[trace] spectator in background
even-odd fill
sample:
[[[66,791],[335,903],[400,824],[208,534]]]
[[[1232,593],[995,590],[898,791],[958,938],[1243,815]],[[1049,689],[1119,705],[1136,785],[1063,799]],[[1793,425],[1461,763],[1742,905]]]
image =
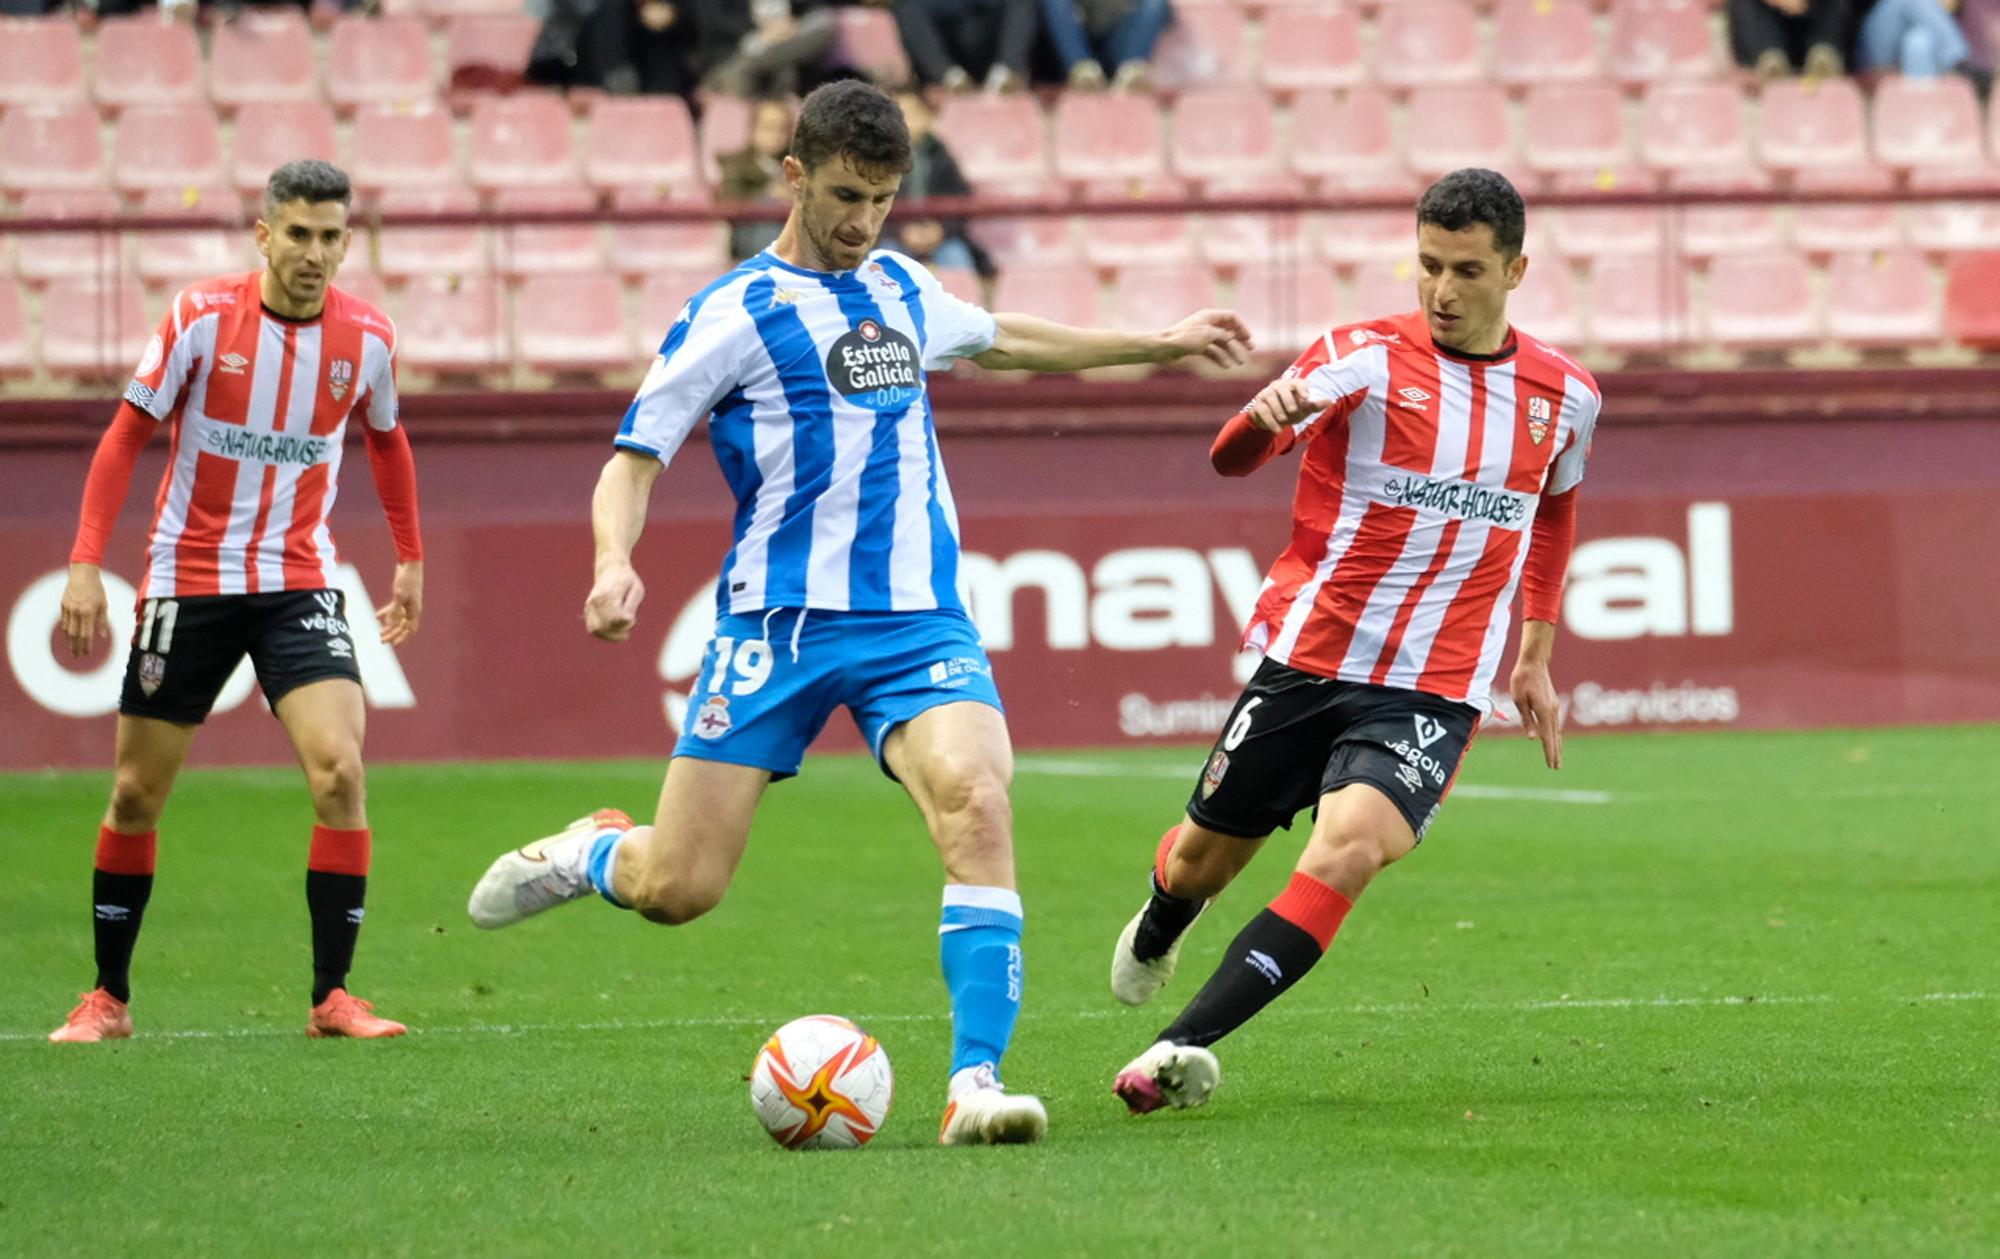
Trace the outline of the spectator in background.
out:
[[[1960,6],[1959,0],[1876,0],[1862,23],[1857,44],[1857,61],[1862,70],[1895,71],[1910,77],[1935,77],[1960,68],[1968,59],[1971,49],[1954,16]]]
[[[901,185],[899,197],[908,198],[969,196],[973,191],[944,142],[933,130],[934,112],[923,94],[911,88],[898,93],[897,100],[912,140],[912,165]],[[918,219],[900,223],[895,229],[899,249],[932,269],[962,269],[975,271],[982,279],[992,279],[996,272],[990,255],[972,239],[964,218]]]
[[[1149,84],[1149,64],[1154,46],[1173,16],[1169,0],[1042,0],[1044,22],[1065,70],[1069,87],[1085,90],[1099,90],[1109,81],[1120,90],[1144,90]]]
[[[1846,55],[1852,32],[1853,0],[1727,0],[1727,17],[1733,52],[1738,63],[1764,78],[1780,78],[1797,70],[1812,78],[1836,77],[1845,73]]]
[[[1989,95],[1996,70],[2000,70],[2000,0],[1961,0],[1957,16],[1960,28],[1970,47],[1965,68],[1983,96]]]
[[[726,201],[790,204],[790,188],[782,174],[782,160],[789,150],[793,124],[791,106],[783,99],[765,99],[758,102],[753,112],[748,145],[743,149],[719,157],[720,176],[717,194]],[[733,259],[741,260],[760,252],[775,241],[783,226],[781,221],[750,221],[731,224],[729,245]]]
[[[800,94],[818,85],[818,69],[835,35],[833,15],[814,0],[693,0],[696,41],[695,60],[702,89],[720,94],[750,98]]]
[[[591,87],[622,95],[635,93],[689,95],[694,84],[691,57],[694,35],[690,10],[684,0],[550,0],[543,7],[543,23],[531,53],[526,75],[529,82],[556,88]]]
[[[982,77],[989,91],[1012,91],[1026,87],[1036,28],[1036,0],[894,0],[893,11],[913,68],[920,82],[956,92],[970,90]]]

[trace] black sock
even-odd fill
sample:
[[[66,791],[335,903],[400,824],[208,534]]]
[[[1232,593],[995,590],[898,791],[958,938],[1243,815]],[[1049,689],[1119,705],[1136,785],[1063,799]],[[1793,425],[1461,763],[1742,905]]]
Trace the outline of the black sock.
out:
[[[1250,921],[1231,943],[1221,964],[1197,995],[1158,1039],[1175,1043],[1200,1046],[1211,1045],[1244,1023],[1302,977],[1321,958],[1323,950],[1311,934],[1267,908]]]
[[[130,1000],[129,973],[131,960],[154,879],[152,874],[117,874],[98,869],[93,874],[94,943],[97,968],[96,985],[124,1003]]]
[[[1207,902],[1202,899],[1177,897],[1162,890],[1156,874],[1149,877],[1152,891],[1134,938],[1134,954],[1140,961],[1151,961],[1164,955],[1196,919]]]
[[[323,1002],[333,989],[344,987],[352,961],[362,920],[367,878],[363,876],[332,873],[308,868],[306,887],[312,929],[314,980],[312,1001],[315,1006]]]

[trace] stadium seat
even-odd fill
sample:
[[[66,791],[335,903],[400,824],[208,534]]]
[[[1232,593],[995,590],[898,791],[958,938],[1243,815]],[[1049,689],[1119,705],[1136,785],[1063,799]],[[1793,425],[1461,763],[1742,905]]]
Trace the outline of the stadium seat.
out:
[[[652,194],[681,197],[706,194],[707,186],[701,175],[693,120],[684,101],[674,96],[606,97],[597,103],[589,117],[584,168],[587,181],[599,190],[643,189]]]
[[[1570,258],[1592,258],[1653,253],[1663,246],[1665,225],[1661,211],[1652,205],[1606,206],[1572,205],[1560,209],[1552,229],[1560,239],[1563,253]],[[1552,181],[1552,191],[1572,194],[1646,192],[1655,191],[1655,178],[1642,168],[1611,168],[1597,173],[1560,174]]]
[[[1121,179],[1144,180],[1157,178],[1164,173],[1160,111],[1150,98],[1136,94],[1102,94],[1068,93],[1063,96],[1054,115],[1054,167],[1059,177],[1078,183]]]
[[[656,351],[689,299],[723,274],[725,264],[705,264],[697,266],[662,267],[647,274],[639,289],[632,330],[632,342],[640,354]]]
[[[1850,167],[1806,167],[1793,176],[1793,189],[1800,196],[1793,215],[1793,240],[1798,247],[1810,253],[1848,253],[1893,249],[1902,244],[1903,235],[1895,205],[1886,202],[1842,204],[1814,199],[1815,195],[1848,192],[1889,192],[1895,187],[1895,180],[1887,169],[1869,163]]]
[[[1231,304],[1252,330],[1260,352],[1272,352],[1284,356],[1295,356],[1314,340],[1335,325],[1339,305],[1334,273],[1325,266],[1289,261],[1246,264],[1239,271]]]
[[[152,106],[187,104],[202,101],[202,53],[194,31],[190,24],[165,20],[159,14],[143,14],[105,19],[100,25],[96,41],[95,98],[107,112],[143,105]]]
[[[30,342],[30,325],[19,288],[12,279],[0,275],[0,377],[23,377],[32,371],[34,359]]]
[[[1493,79],[1507,87],[1518,90],[1594,80],[1602,73],[1592,17],[1582,0],[1502,0],[1494,15]]]
[[[1420,304],[1417,290],[1418,276],[1416,265],[1412,257],[1393,262],[1377,261],[1357,268],[1338,319],[1339,324],[1364,322],[1417,310]]]
[[[398,356],[405,367],[419,371],[457,375],[489,373],[510,360],[503,333],[505,325],[505,294],[491,276],[474,273],[459,277],[415,279],[407,286],[398,323]]]
[[[1725,253],[1760,253],[1778,248],[1784,240],[1775,205],[1767,204],[1718,204],[1690,206],[1668,214],[1679,214],[1679,248],[1688,255],[1699,258]],[[1761,168],[1747,167],[1709,169],[1685,177],[1676,187],[1682,192],[1769,193],[1772,189],[1771,179]]]
[[[351,257],[340,268],[335,278],[335,287],[386,312],[391,304],[386,284],[380,274],[364,264],[361,259]]]
[[[139,360],[153,325],[146,315],[144,293],[137,279],[127,276],[104,281],[74,278],[54,280],[44,293],[41,314],[41,362],[47,370],[58,376],[95,379],[115,379],[129,374]]]
[[[1958,256],[1950,261],[1947,273],[1944,320],[1947,335],[1960,344],[1984,350],[2000,350],[2000,252],[1975,252]]]
[[[1591,266],[1588,279],[1591,339],[1596,345],[1621,352],[1662,353],[1685,341],[1693,332],[1692,309],[1687,276],[1677,259],[1658,255],[1601,258]]]
[[[1192,259],[1195,250],[1189,214],[1176,213],[1079,216],[1083,258],[1099,267],[1118,267],[1143,263]],[[1146,184],[1117,181],[1085,186],[1081,193],[1085,204],[1125,204],[1135,201],[1180,199],[1190,194],[1186,186],[1171,180],[1159,180]]]
[[[489,190],[502,187],[573,186],[578,181],[577,162],[573,150],[569,109],[560,95],[535,91],[504,97],[483,97],[477,103],[472,113],[469,170],[474,186]]]
[[[1173,20],[1155,48],[1151,63],[1154,79],[1164,90],[1175,91],[1201,86],[1237,85],[1254,81],[1254,65],[1248,38],[1249,22],[1233,4],[1208,0],[1184,0],[1173,6]]]
[[[94,107],[86,104],[19,106],[0,114],[0,191],[16,194],[30,190],[86,190],[106,187],[99,115]]]
[[[1193,234],[1197,254],[1211,264],[1229,267],[1271,262],[1276,256],[1297,257],[1311,244],[1310,222],[1306,214],[1249,211],[1234,213],[1207,213],[1194,219]],[[1297,199],[1297,184],[1279,175],[1267,179],[1237,183],[1211,184],[1205,192],[1212,204],[1238,198]]]
[[[1705,168],[1740,168],[1751,163],[1744,124],[1741,96],[1734,85],[1721,83],[1663,84],[1649,92],[1645,101],[1642,146],[1645,163],[1672,179]]]
[[[210,97],[220,110],[230,114],[247,105],[291,104],[320,101],[322,97],[313,39],[301,10],[284,8],[247,9],[215,28],[210,53]]]
[[[1025,93],[1005,95],[961,94],[948,97],[935,122],[935,131],[951,150],[968,182],[984,195],[1034,195],[1044,190],[1051,168],[1048,121],[1035,97]]]
[[[358,187],[371,191],[395,188],[454,188],[460,185],[451,116],[433,103],[411,110],[397,110],[381,106],[363,109],[355,115],[352,134],[350,171]]]
[[[117,231],[15,233],[15,272],[22,280],[37,285],[59,278],[111,277],[122,268],[121,234]],[[110,189],[30,192],[20,200],[20,217],[26,219],[107,219],[119,216],[120,200]]]
[[[1325,4],[1292,4],[1264,11],[1260,79],[1266,88],[1278,94],[1356,87],[1368,79],[1359,18],[1350,6],[1333,1]]]
[[[1529,169],[1544,176],[1560,172],[1592,172],[1629,166],[1633,158],[1625,126],[1624,104],[1616,87],[1603,83],[1579,83],[1532,88],[1527,97],[1524,112],[1523,156]]]
[[[1983,161],[1980,120],[1974,91],[1969,81],[1953,74],[1932,78],[1887,77],[1878,87],[1873,102],[1873,134],[1875,155],[1879,161],[1896,168],[1973,166]]]
[[[1303,92],[1293,101],[1286,164],[1291,173],[1316,181],[1323,189],[1405,180],[1405,172],[1397,150],[1390,103],[1386,95],[1372,89],[1359,89],[1337,97],[1329,92]]]
[[[1098,309],[1097,283],[1093,271],[1068,264],[1021,262],[1001,269],[996,288],[994,309],[1024,313],[1076,326],[1099,326],[1102,322]]]
[[[561,224],[503,225],[492,230],[495,266],[510,279],[538,273],[563,273],[603,267],[604,255],[599,229],[594,221]],[[492,198],[493,209],[507,214],[541,211],[595,212],[598,200],[589,190],[577,187],[532,187],[496,190]]]
[[[1506,98],[1502,90],[1489,84],[1451,87],[1420,87],[1413,93],[1408,114],[1405,159],[1410,169],[1427,180],[1466,166],[1502,170],[1515,166]]]
[[[1863,104],[1859,90],[1851,79],[1807,80],[1779,80],[1766,86],[1761,98],[1758,150],[1762,162],[1773,170],[1796,171],[1811,167],[1852,167],[1870,160]]]
[[[1671,80],[1703,79],[1717,76],[1720,66],[1709,23],[1710,6],[1703,0],[1617,0],[1612,11],[1610,41],[1605,63],[1613,79],[1634,88]]]
[[[1132,331],[1148,331],[1198,310],[1217,306],[1217,286],[1210,268],[1195,262],[1142,264],[1120,269],[1111,287],[1109,316],[1112,326]]]
[[[829,67],[855,70],[870,81],[887,84],[901,83],[909,78],[910,68],[894,16],[887,9],[858,5],[833,7],[834,34],[832,43],[824,55],[824,64]]]
[[[1081,256],[1078,241],[1080,230],[1072,216],[1007,216],[984,218],[971,230],[1003,268],[1017,263],[1040,264],[1074,263]]]
[[[1583,328],[1576,308],[1571,271],[1558,259],[1551,256],[1536,266],[1532,261],[1523,283],[1509,295],[1507,309],[1510,325],[1567,352],[1584,341]]]
[[[1253,87],[1213,87],[1193,89],[1180,96],[1172,109],[1170,127],[1172,139],[1168,151],[1168,167],[1175,176],[1200,182],[1257,180],[1277,175],[1282,161],[1277,142],[1277,118],[1264,91]]]
[[[514,343],[514,357],[536,369],[560,375],[591,374],[633,366],[638,361],[629,339],[623,308],[623,290],[616,277],[598,269],[574,273],[531,275],[524,280],[517,295]]]
[[[1845,344],[1868,347],[1910,346],[1936,343],[1943,334],[1930,268],[1921,254],[1911,249],[1839,254],[1832,258],[1826,270],[1826,324],[1829,335]]]
[[[130,107],[119,116],[115,131],[112,181],[115,187],[130,195],[158,189],[206,188],[226,182],[220,135],[215,115],[206,101],[188,105],[151,105]]]
[[[215,276],[250,269],[257,257],[244,220],[242,201],[231,187],[206,189],[156,189],[145,194],[140,209],[146,217],[198,216],[214,220],[214,227],[180,231],[153,231],[129,233],[136,270],[142,280],[156,287],[174,280]]]
[[[273,169],[293,159],[312,158],[335,161],[339,158],[334,117],[330,108],[321,100],[264,103],[237,114],[230,168],[232,184],[245,196],[259,195]]]
[[[432,65],[429,35],[421,19],[409,16],[366,17],[351,14],[337,19],[328,42],[326,79],[328,99],[340,110],[347,113],[366,105],[412,108],[432,101],[436,90],[436,76]]]
[[[447,26],[455,19],[466,16],[516,16],[523,10],[519,0],[416,0],[413,10],[433,26]]]
[[[66,12],[44,17],[0,17],[0,110],[25,105],[67,105],[79,103],[85,98],[81,40],[76,23]]]
[[[1813,302],[1810,272],[1803,258],[1793,253],[1777,252],[1765,254],[1730,254],[1717,257],[1710,267],[1701,324],[1707,341],[1729,348],[1772,349],[1809,343],[1821,337],[1821,320]]]
[[[620,274],[640,278],[657,269],[705,269],[712,275],[719,274],[729,264],[726,225],[711,220],[696,222],[618,222],[611,225],[610,264]],[[647,189],[633,188],[614,191],[610,205],[615,210],[636,210],[669,205],[682,208],[707,202],[706,188],[696,189],[702,195],[695,201],[661,197]]]
[[[451,19],[446,36],[446,83],[453,94],[514,91],[523,84],[531,53],[542,24],[540,18],[518,11],[509,13],[491,12],[460,15]]]
[[[1989,199],[1956,201],[1913,201],[1905,207],[1905,224],[1910,244],[1936,253],[2000,248],[2000,169],[1980,164],[1967,166],[1921,167],[1908,171],[1908,189],[1914,194],[1946,189],[1967,189],[1987,192]]]
[[[462,276],[485,273],[488,267],[488,230],[475,223],[427,226],[381,226],[377,250],[378,271],[395,281],[410,276]],[[382,215],[442,213],[472,213],[480,209],[475,195],[460,186],[435,188],[393,188],[382,193],[375,203]]]
[[[1376,22],[1377,36],[1372,61],[1377,81],[1401,89],[1477,82],[1484,77],[1479,58],[1478,23],[1470,7],[1455,0],[1400,0],[1384,6]]]
[[[704,179],[712,186],[719,182],[719,159],[721,155],[741,150],[748,142],[752,121],[752,107],[749,101],[735,97],[716,95],[703,98],[699,113],[698,145]]]

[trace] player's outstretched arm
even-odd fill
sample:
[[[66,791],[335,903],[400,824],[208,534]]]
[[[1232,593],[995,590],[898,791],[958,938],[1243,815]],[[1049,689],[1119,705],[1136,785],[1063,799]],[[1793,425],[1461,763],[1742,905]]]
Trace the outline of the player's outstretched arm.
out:
[[[973,358],[974,363],[992,369],[1067,371],[1106,366],[1170,362],[1199,354],[1220,366],[1232,367],[1244,364],[1254,343],[1248,328],[1232,310],[1202,309],[1168,328],[1150,334],[1075,327],[1019,313],[995,314],[997,334],[991,347]]]
[[[593,496],[592,515],[596,554],[594,583],[584,609],[587,628],[594,636],[617,643],[629,637],[645,589],[632,564],[632,553],[643,530],[650,492],[663,467],[658,459],[629,450],[620,450],[605,465]]]

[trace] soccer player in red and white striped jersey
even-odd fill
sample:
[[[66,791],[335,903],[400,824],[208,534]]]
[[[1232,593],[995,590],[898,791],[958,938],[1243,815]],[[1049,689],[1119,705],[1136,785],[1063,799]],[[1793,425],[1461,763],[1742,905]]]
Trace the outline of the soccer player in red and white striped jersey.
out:
[[[1525,276],[1525,208],[1513,185],[1494,171],[1462,169],[1436,182],[1417,206],[1420,310],[1331,330],[1224,427],[1211,452],[1218,472],[1245,476],[1280,453],[1301,452],[1291,543],[1271,568],[1244,638],[1265,654],[1212,752],[1180,823],[1166,832],[1156,852],[1151,898],[1118,939],[1112,966],[1113,993],[1131,1005],[1151,999],[1171,977],[1184,931],[1278,828],[1311,807],[1314,827],[1286,889],[1237,936],[1214,975],[1154,1044],[1120,1073],[1113,1088],[1134,1112],[1203,1103],[1219,1077],[1211,1046],[1285,991],[1321,958],[1356,897],[1383,868],[1413,851],[1435,816],[1485,712],[1518,585],[1525,593],[1521,646],[1509,685],[1527,732],[1540,738],[1549,768],[1561,767],[1559,712],[1549,666],[1562,583],[1574,535],[1575,507],[1601,399],[1593,377],[1566,355],[1507,323],[1506,296]]]
[[[416,632],[422,604],[422,560],[414,463],[397,417],[394,326],[382,312],[330,284],[350,241],[348,177],[327,162],[307,160],[281,166],[269,179],[256,235],[266,268],[194,284],[173,298],[91,463],[61,617],[73,654],[83,656],[109,631],[100,564],[142,448],[162,421],[171,429],[169,464],[156,499],[146,574],[120,702],[114,791],[98,835],[93,890],[97,983],[50,1040],[77,1043],[130,1035],[129,964],[152,884],[158,820],[197,729],[246,653],[306,773],[316,815],[308,857],[307,895],[315,963],[309,1036],[399,1036],[404,1025],[377,1016],[344,988],[361,922],[372,840],[365,816],[362,758],[364,699],[328,524],[350,415],[364,420],[369,460],[399,557],[390,604],[378,611],[384,642],[400,644]]]

